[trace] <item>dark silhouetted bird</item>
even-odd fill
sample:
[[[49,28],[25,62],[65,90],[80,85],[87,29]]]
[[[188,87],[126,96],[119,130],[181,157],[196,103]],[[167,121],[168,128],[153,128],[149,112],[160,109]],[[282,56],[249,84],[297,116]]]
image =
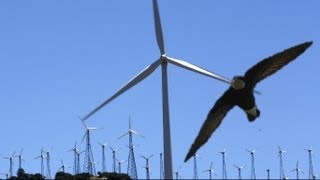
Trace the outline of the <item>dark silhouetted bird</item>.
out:
[[[261,61],[247,71],[244,76],[236,76],[232,79],[230,87],[225,92],[217,101],[213,107],[208,114],[206,119],[201,128],[199,133],[191,147],[184,161],[186,161],[195,154],[198,149],[207,142],[210,137],[213,133],[219,126],[226,115],[234,106],[239,106],[246,114],[249,122],[253,122],[260,115],[260,111],[255,104],[254,89],[257,83],[269,76],[273,74],[303,53],[310,45],[311,47],[312,42],[306,42],[285,50]]]

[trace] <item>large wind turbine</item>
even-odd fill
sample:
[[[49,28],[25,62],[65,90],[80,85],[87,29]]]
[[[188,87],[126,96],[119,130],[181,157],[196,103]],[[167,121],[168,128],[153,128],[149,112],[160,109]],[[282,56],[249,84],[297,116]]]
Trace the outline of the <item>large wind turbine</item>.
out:
[[[123,93],[140,82],[151,74],[157,68],[161,65],[162,73],[162,93],[163,115],[163,133],[164,151],[164,155],[165,179],[172,179],[173,174],[172,169],[172,163],[171,140],[170,128],[169,109],[168,87],[167,66],[169,63],[206,76],[228,83],[231,81],[215,73],[210,72],[204,69],[185,61],[177,59],[167,56],[165,52],[164,41],[161,24],[157,1],[153,0],[153,9],[155,30],[156,38],[159,49],[161,54],[160,58],[148,66],[123,86],[113,95],[108,99],[101,104],[84,117],[83,120],[87,120],[91,116],[103,107],[109,103]]]

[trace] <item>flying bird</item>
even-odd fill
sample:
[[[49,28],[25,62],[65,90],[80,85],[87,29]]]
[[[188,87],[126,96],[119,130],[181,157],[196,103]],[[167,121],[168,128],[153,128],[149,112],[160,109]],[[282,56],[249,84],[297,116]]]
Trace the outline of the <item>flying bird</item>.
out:
[[[213,107],[209,112],[206,119],[203,124],[200,130],[185,159],[185,162],[196,153],[196,152],[201,146],[205,144],[213,133],[219,126],[226,115],[234,106],[239,106],[246,114],[249,122],[253,122],[256,118],[260,116],[260,111],[257,106],[255,102],[254,91],[255,86],[262,80],[273,74],[296,58],[312,45],[312,42],[306,42],[285,50],[261,61],[252,67],[242,76],[235,76],[232,80],[230,86],[224,93],[216,102]]]

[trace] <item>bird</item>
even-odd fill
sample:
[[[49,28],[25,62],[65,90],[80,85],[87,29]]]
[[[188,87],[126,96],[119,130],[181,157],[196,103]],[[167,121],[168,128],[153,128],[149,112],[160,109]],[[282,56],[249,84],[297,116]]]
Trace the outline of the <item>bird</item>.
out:
[[[269,57],[262,60],[247,70],[243,76],[234,76],[230,83],[229,87],[224,93],[216,102],[208,114],[197,136],[189,150],[185,158],[185,162],[189,160],[197,151],[201,146],[205,144],[213,133],[219,126],[226,115],[233,107],[237,106],[241,108],[245,113],[249,122],[253,122],[256,118],[260,116],[260,111],[257,106],[255,102],[254,91],[255,86],[261,81],[273,74],[291,62],[304,52],[304,51],[312,45],[313,41],[308,41],[284,50]]]

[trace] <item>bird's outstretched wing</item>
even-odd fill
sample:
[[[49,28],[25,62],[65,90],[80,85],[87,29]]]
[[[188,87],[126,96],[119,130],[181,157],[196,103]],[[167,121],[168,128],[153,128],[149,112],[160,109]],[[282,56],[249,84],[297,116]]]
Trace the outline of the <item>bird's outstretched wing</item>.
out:
[[[261,61],[252,67],[246,72],[244,78],[245,76],[246,83],[252,87],[255,87],[258,82],[273,74],[280,69],[292,61],[305,51],[309,46],[311,46],[312,42],[306,42],[301,44],[300,44],[285,50]]]
[[[206,143],[215,130],[217,129],[228,112],[229,111],[235,106],[232,100],[231,89],[229,89],[223,94],[215,104],[208,114],[206,119],[203,124],[194,142],[189,150],[189,151],[185,159],[185,162],[194,155],[199,148]]]

